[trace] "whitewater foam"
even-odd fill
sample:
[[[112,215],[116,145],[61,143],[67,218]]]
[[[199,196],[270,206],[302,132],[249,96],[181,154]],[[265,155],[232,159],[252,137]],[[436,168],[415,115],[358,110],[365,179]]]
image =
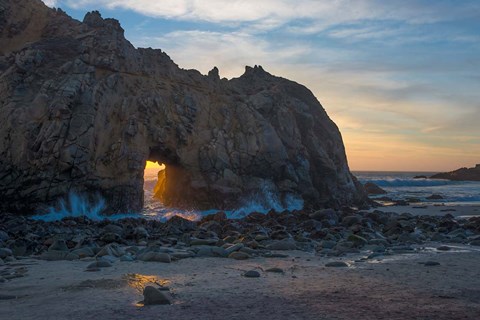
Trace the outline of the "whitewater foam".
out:
[[[33,216],[32,219],[44,221],[48,222],[57,221],[70,217],[86,217],[94,221],[111,220],[118,220],[128,218],[142,218],[166,221],[175,216],[179,216],[186,219],[194,221],[198,221],[204,216],[221,211],[225,212],[228,218],[235,219],[239,219],[244,217],[253,212],[256,212],[265,214],[272,210],[279,212],[287,210],[290,211],[302,209],[304,204],[301,198],[290,194],[286,195],[282,202],[279,196],[266,185],[261,191],[244,201],[244,205],[237,209],[233,210],[220,210],[216,209],[204,210],[186,210],[182,209],[165,207],[160,201],[154,199],[151,191],[145,190],[146,203],[142,212],[138,213],[115,214],[106,216],[102,214],[106,206],[104,199],[98,196],[91,199],[85,195],[71,192],[66,199],[60,199],[56,206],[50,208],[47,214]]]
[[[95,221],[99,221],[107,219],[112,220],[116,220],[131,217],[135,217],[138,215],[132,214],[118,214],[107,216],[101,215],[105,208],[105,201],[100,196],[96,196],[93,200],[89,200],[87,196],[82,194],[77,194],[73,192],[70,192],[67,199],[59,199],[57,206],[50,208],[48,214],[37,215],[30,217],[34,220],[39,220],[49,222],[61,220],[68,217],[86,217]]]

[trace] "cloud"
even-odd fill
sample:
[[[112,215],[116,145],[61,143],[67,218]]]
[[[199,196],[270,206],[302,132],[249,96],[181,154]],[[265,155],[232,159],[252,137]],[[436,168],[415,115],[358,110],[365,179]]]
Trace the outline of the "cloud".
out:
[[[100,7],[112,9],[119,8],[132,10],[147,16],[171,19],[220,23],[245,22],[261,24],[265,26],[275,27],[295,21],[308,22],[304,29],[313,32],[317,32],[329,26],[365,20],[387,20],[402,21],[410,23],[434,23],[440,21],[447,21],[465,18],[479,17],[480,4],[475,1],[463,1],[461,6],[452,1],[438,0],[433,6],[431,1],[425,0],[388,1],[374,0],[343,0],[331,1],[299,0],[295,1],[285,0],[173,0],[152,1],[148,0],[59,0],[64,4],[76,9],[83,8]]]
[[[194,68],[204,73],[216,66],[220,69],[220,74],[224,77],[231,78],[242,74],[246,65],[262,65],[268,67],[270,65],[283,64],[287,61],[294,61],[300,57],[304,57],[310,53],[311,49],[308,45],[304,45],[298,44],[290,46],[276,46],[266,39],[251,34],[240,32],[215,32],[195,30],[189,31],[177,31],[169,33],[161,37],[147,37],[140,39],[134,44],[141,46],[152,46],[161,48],[168,52],[182,68]]]
[[[42,0],[47,6],[52,7],[56,7],[59,1],[60,0]]]

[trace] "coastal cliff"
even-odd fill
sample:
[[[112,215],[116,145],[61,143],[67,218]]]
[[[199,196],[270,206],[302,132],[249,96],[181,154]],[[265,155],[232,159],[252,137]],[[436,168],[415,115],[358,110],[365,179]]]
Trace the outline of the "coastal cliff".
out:
[[[294,199],[302,199],[307,207],[333,207],[362,203],[366,200],[363,188],[350,173],[340,132],[311,91],[297,83],[272,75],[259,66],[247,67],[244,74],[234,80],[220,79],[218,69],[214,67],[206,76],[195,70],[182,70],[161,50],[136,48],[124,38],[124,31],[117,20],[102,18],[99,12],[89,12],[82,22],[76,21],[59,9],[50,9],[38,0],[0,0],[0,209],[15,212],[36,212],[44,210],[72,191],[104,197],[109,213],[140,211],[143,206],[143,176],[146,160],[155,161],[166,165],[162,186],[157,195],[166,205],[188,208],[235,208],[251,197],[273,193],[284,203]]]

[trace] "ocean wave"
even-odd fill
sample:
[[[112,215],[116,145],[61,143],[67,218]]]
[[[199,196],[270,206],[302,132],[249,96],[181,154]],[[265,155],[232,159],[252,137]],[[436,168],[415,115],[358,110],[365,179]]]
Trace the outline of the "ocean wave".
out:
[[[458,184],[458,182],[445,180],[421,179],[400,179],[370,179],[360,180],[363,184],[369,182],[373,183],[381,187],[427,187],[444,186]]]
[[[106,207],[105,201],[100,196],[94,197],[93,200],[88,196],[71,192],[66,199],[60,199],[55,207],[51,207],[48,213],[33,216],[32,219],[48,222],[57,221],[70,217],[86,217],[94,221],[111,220],[118,220],[128,218],[140,218],[153,219],[161,221],[166,221],[175,216],[179,216],[186,219],[194,221],[198,221],[204,216],[221,211],[225,212],[228,218],[235,219],[239,219],[244,217],[253,212],[263,213],[265,214],[272,210],[279,212],[286,211],[301,210],[304,205],[303,199],[288,193],[282,201],[279,195],[268,187],[264,187],[261,191],[245,200],[243,205],[239,208],[234,210],[219,210],[215,209],[203,210],[188,210],[166,207],[158,201],[152,198],[152,193],[146,190],[145,194],[149,197],[143,211],[139,213],[104,215],[102,213]]]
[[[116,220],[133,217],[138,217],[138,214],[116,214],[108,216],[101,215],[105,208],[105,201],[98,195],[92,202],[86,195],[70,192],[67,199],[59,199],[58,204],[54,207],[50,207],[48,214],[41,214],[30,217],[34,220],[39,220],[47,222],[58,221],[68,217],[86,217],[95,221],[101,221],[107,219],[112,220]]]

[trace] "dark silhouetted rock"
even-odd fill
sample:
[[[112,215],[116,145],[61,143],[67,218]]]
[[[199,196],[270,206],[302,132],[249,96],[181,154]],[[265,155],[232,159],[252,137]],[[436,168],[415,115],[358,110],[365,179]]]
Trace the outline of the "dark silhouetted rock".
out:
[[[436,194],[434,194],[425,198],[428,200],[440,200],[444,199],[444,197],[440,195]]]
[[[364,184],[365,191],[370,195],[376,195],[384,194],[388,193],[377,185],[371,182],[368,182]]]
[[[457,181],[480,181],[480,164],[477,164],[475,167],[471,168],[461,168],[457,170],[449,172],[441,173],[436,174],[430,177],[432,179],[443,179]]]
[[[261,202],[265,194],[275,194],[283,205],[293,196],[304,200],[308,207],[336,207],[365,201],[363,188],[350,173],[340,132],[311,91],[299,84],[270,74],[259,66],[247,67],[243,75],[232,80],[220,79],[216,67],[206,77],[195,70],[182,70],[161,50],[136,48],[124,38],[124,31],[117,20],[102,18],[99,12],[89,12],[82,22],[73,20],[62,11],[48,8],[37,0],[3,0],[0,24],[0,138],[0,209],[16,212],[35,212],[55,203],[71,191],[91,195],[100,194],[105,200],[107,213],[140,211],[143,207],[143,172],[147,160],[165,164],[167,169],[160,172],[156,195],[165,205],[187,208],[236,208],[255,195]]]
[[[167,295],[167,294],[163,292],[152,286],[146,286],[143,291],[144,299],[143,301],[145,305],[162,305],[171,304],[170,300]]]

